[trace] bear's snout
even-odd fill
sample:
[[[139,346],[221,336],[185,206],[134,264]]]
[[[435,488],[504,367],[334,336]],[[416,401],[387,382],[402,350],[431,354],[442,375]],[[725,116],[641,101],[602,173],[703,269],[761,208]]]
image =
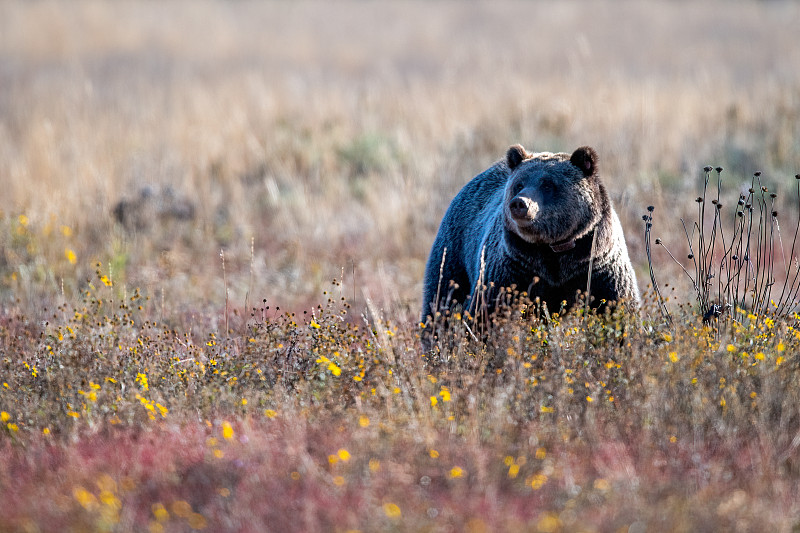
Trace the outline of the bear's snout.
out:
[[[519,196],[517,196],[510,201],[509,206],[509,211],[511,215],[515,220],[528,221],[534,217],[538,206],[530,199]]]

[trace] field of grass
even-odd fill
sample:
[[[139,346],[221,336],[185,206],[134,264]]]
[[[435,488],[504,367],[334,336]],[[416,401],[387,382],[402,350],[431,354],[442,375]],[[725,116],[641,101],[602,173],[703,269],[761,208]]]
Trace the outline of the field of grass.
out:
[[[734,205],[756,170],[777,198],[785,272],[798,209],[795,174],[800,173],[800,6],[793,3],[551,2],[80,2],[0,2],[0,531],[722,531],[792,531],[800,525],[800,329],[795,319],[743,313],[705,326],[692,300],[692,285],[660,248],[652,253],[673,322],[664,321],[650,289],[642,215],[654,205],[653,235],[683,258],[687,248],[679,218],[695,215],[706,164],[724,166],[726,205]],[[424,263],[445,208],[461,186],[519,142],[531,150],[570,151],[581,145],[595,146],[646,298],[642,314],[601,318],[574,313],[535,320],[513,305],[499,316],[488,338],[479,339],[465,323],[453,323],[432,356],[422,353],[418,323]]]

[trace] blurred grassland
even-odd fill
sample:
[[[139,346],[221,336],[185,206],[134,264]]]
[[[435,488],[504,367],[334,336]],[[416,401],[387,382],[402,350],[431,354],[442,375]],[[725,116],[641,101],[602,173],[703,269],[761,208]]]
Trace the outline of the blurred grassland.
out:
[[[18,299],[23,308],[35,307],[55,293],[77,294],[100,261],[117,283],[162,298],[168,315],[221,305],[225,294],[219,251],[224,248],[230,303],[239,308],[261,297],[298,309],[314,302],[333,277],[344,277],[357,302],[366,290],[373,299],[417,311],[424,262],[444,210],[461,186],[519,141],[532,150],[568,151],[587,143],[599,150],[604,176],[624,224],[635,264],[644,275],[640,215],[649,203],[672,215],[692,207],[681,198],[695,196],[703,164],[724,165],[736,181],[758,169],[780,187],[789,185],[800,164],[800,52],[795,35],[800,9],[793,3],[542,2],[526,3],[263,3],[5,2],[0,7],[0,282],[2,301]],[[112,214],[118,201],[135,199],[143,188],[168,190],[196,207],[191,221],[162,218],[140,230],[122,227]],[[667,238],[678,229],[677,216],[662,220]]]

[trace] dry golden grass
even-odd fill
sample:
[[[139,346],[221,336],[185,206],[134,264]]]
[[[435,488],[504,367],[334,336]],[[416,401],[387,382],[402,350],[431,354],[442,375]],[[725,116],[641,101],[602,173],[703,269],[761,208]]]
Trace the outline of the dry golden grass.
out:
[[[799,169],[800,55],[792,34],[799,15],[793,4],[547,3],[398,3],[283,4],[190,2],[169,4],[8,2],[0,6],[0,81],[0,171],[5,189],[0,201],[5,230],[1,259],[3,294],[35,303],[54,289],[74,294],[99,260],[115,265],[114,278],[173,302],[222,304],[220,248],[226,249],[230,300],[243,307],[246,292],[300,306],[316,299],[331,277],[342,273],[361,301],[360,288],[368,288],[374,299],[400,301],[417,308],[423,262],[446,204],[465,181],[500,157],[509,143],[521,142],[533,149],[565,149],[588,143],[600,151],[605,175],[625,225],[635,261],[643,266],[640,217],[645,204],[674,209],[675,198],[694,193],[704,163],[721,164],[740,177],[761,169],[778,183]],[[135,197],[146,184],[158,190],[167,185],[197,206],[194,222],[159,224],[145,232],[125,232],[114,221],[111,210],[120,199]],[[19,250],[9,237],[19,214],[28,217],[31,230],[43,235],[34,250]],[[67,242],[53,229],[63,225],[73,230]],[[76,253],[75,266],[64,263],[66,246]]]

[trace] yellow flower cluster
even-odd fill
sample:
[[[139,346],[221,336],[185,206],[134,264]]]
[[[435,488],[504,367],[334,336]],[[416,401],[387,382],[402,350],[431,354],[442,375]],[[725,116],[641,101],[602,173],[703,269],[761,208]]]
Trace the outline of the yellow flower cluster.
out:
[[[327,363],[327,368],[333,375],[338,377],[341,373],[341,368],[334,362],[328,358],[324,356],[320,356],[315,362],[323,364]]]
[[[145,408],[148,412],[148,416],[151,420],[155,420],[156,410],[160,414],[162,418],[166,418],[169,411],[167,407],[164,406],[159,403],[154,402],[141,395],[137,393],[135,396]]]

